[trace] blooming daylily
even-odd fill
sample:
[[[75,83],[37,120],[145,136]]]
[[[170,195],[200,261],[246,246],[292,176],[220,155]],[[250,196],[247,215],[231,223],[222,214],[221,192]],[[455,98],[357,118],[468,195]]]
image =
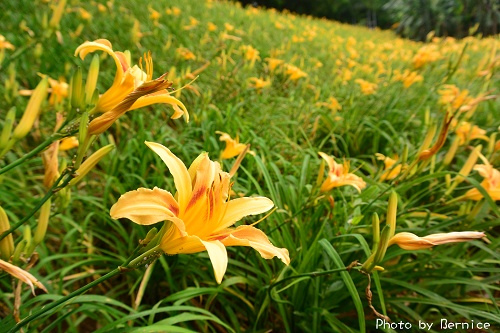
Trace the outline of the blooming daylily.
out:
[[[396,154],[395,159],[391,158],[379,153],[375,154],[378,160],[382,160],[384,163],[384,172],[379,179],[384,180],[389,180],[393,179],[398,176],[401,172],[403,165],[401,164],[394,166],[398,161],[398,157]]]
[[[243,152],[247,147],[247,145],[242,143],[239,143],[239,139],[238,135],[235,139],[232,139],[230,135],[226,133],[220,131],[216,131],[216,135],[217,134],[221,135],[219,139],[220,141],[224,141],[226,144],[226,146],[224,150],[221,154],[221,159],[228,159],[237,156]],[[255,154],[252,150],[247,152],[253,155]]]
[[[482,232],[475,232],[468,231],[464,232],[456,232],[432,234],[424,237],[420,237],[412,233],[406,232],[396,233],[389,241],[388,246],[396,244],[403,249],[408,250],[415,250],[426,249],[434,246],[448,243],[463,242],[481,238],[486,235]]]
[[[230,175],[222,171],[219,163],[210,160],[207,153],[203,153],[196,158],[189,168],[167,148],[158,143],[145,142],[165,162],[173,177],[177,192],[174,197],[170,192],[156,187],[152,189],[141,188],[128,192],[121,196],[111,209],[110,214],[112,218],[127,218],[138,224],[149,225],[164,221],[170,221],[158,246],[167,254],[194,253],[207,251],[213,266],[216,280],[220,284],[229,262],[225,246],[250,246],[257,250],[263,258],[270,259],[276,256],[288,265],[290,261],[287,249],[274,247],[264,233],[251,225],[242,225],[235,228],[229,228],[235,223],[245,216],[263,213],[273,208],[273,201],[264,197],[246,197],[229,200]]]
[[[479,172],[479,174],[485,179],[481,182],[481,186],[484,188],[494,201],[500,200],[500,170],[494,169],[492,165],[488,163],[483,165],[476,165],[473,169]],[[466,192],[464,196],[465,198],[477,201],[482,199],[483,196],[476,187]]]
[[[355,82],[359,84],[361,89],[361,92],[365,95],[370,95],[375,93],[377,88],[377,84],[369,82],[365,80],[361,79],[356,79]]]
[[[250,77],[252,78],[249,78],[249,86],[258,90],[258,89],[262,89],[270,86],[271,85],[271,81],[270,79],[266,80],[261,78],[254,77]]]
[[[152,104],[163,103],[170,104],[175,111],[171,118],[176,119],[183,115],[188,122],[189,116],[186,108],[183,103],[171,95],[167,88],[171,87],[171,83],[164,79],[165,74],[152,81],[153,62],[149,54],[145,56],[146,69],[146,73],[136,65],[130,68],[130,61],[125,53],[113,51],[111,43],[105,39],[100,39],[92,42],[85,42],[76,49],[75,56],[79,55],[81,59],[85,58],[87,54],[97,51],[102,51],[108,53],[113,59],[117,68],[114,80],[111,86],[99,99],[94,109],[91,113],[102,112],[103,114],[90,122],[89,127],[89,134],[100,134],[108,128],[121,116],[126,112]]]
[[[490,139],[486,135],[486,131],[480,128],[476,125],[472,125],[468,122],[463,121],[456,127],[455,131],[459,139],[459,144],[462,145],[471,140],[476,139],[481,139],[487,141]]]
[[[366,187],[366,184],[361,177],[355,175],[349,172],[349,162],[345,160],[343,164],[339,164],[335,162],[334,158],[320,151],[319,154],[327,163],[329,168],[327,179],[323,183],[321,187],[321,191],[325,192],[330,190],[335,187],[350,185],[357,189],[359,193],[360,191]]]

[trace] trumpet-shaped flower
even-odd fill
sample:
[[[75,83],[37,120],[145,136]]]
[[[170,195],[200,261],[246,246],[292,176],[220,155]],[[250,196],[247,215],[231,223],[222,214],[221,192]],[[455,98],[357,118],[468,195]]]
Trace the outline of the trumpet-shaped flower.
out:
[[[309,75],[297,67],[289,64],[287,64],[286,67],[286,74],[289,75],[289,79],[295,81],[303,77],[307,77]]]
[[[319,154],[326,162],[329,168],[327,178],[323,183],[321,187],[321,191],[325,192],[330,190],[335,187],[337,187],[349,185],[354,187],[359,192],[366,187],[366,183],[364,182],[362,178],[349,172],[350,163],[345,160],[343,164],[339,164],[335,162],[334,158],[320,151]]]
[[[220,131],[216,131],[216,135],[217,134],[221,135],[219,139],[220,141],[224,141],[226,144],[226,146],[224,150],[221,154],[221,159],[228,159],[237,156],[243,152],[246,149],[247,145],[245,144],[239,143],[239,138],[238,136],[234,139],[231,138],[229,134]],[[247,152],[253,155],[255,154],[252,150]]]
[[[488,163],[483,165],[476,165],[473,169],[479,172],[479,174],[485,179],[481,182],[481,186],[484,188],[494,201],[500,200],[500,170],[494,169],[492,165]],[[484,197],[479,190],[474,188],[466,192],[464,196],[467,199],[475,200],[476,201],[480,200]]]
[[[171,255],[183,253],[187,254],[207,251],[213,266],[216,280],[220,284],[229,262],[225,246],[250,246],[257,250],[263,258],[270,259],[276,256],[288,265],[290,261],[287,249],[274,247],[263,232],[250,225],[242,225],[235,228],[229,228],[235,223],[245,216],[263,213],[273,208],[273,201],[264,197],[246,197],[229,200],[230,175],[222,171],[219,163],[210,160],[207,153],[203,153],[196,158],[189,168],[167,148],[157,143],[145,142],[165,162],[173,177],[177,192],[174,197],[170,192],[156,187],[152,189],[140,188],[122,195],[111,209],[110,213],[112,218],[127,218],[140,225],[149,225],[163,221],[168,221],[167,229],[158,246],[166,253]]]
[[[426,249],[434,246],[448,243],[463,242],[481,238],[486,235],[482,232],[475,232],[468,231],[464,232],[456,232],[432,234],[424,237],[420,237],[412,233],[406,232],[396,233],[389,241],[388,246],[396,244],[403,249],[408,250],[415,250]]]
[[[355,82],[359,84],[361,89],[361,92],[365,95],[370,95],[375,93],[377,88],[377,84],[369,82],[365,80],[361,79],[356,79]]]
[[[184,115],[187,122],[190,118],[186,108],[183,103],[171,95],[167,88],[171,87],[171,83],[164,79],[165,74],[154,80],[152,79],[153,63],[150,54],[145,55],[146,73],[136,65],[131,67],[129,61],[124,53],[113,51],[111,43],[108,40],[100,39],[93,42],[85,42],[76,49],[75,55],[79,55],[83,60],[88,54],[99,50],[108,53],[113,59],[117,68],[114,80],[111,86],[99,99],[95,107],[94,112],[103,112],[103,114],[90,122],[88,131],[90,135],[100,134],[107,129],[120,117],[126,112],[149,105],[159,103],[163,103],[170,104],[175,111],[171,118],[176,119]]]

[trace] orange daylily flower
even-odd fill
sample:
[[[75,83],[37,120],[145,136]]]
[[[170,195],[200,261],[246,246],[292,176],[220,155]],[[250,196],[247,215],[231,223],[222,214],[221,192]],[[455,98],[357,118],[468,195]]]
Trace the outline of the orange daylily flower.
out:
[[[239,138],[237,135],[235,139],[231,138],[229,134],[220,131],[216,131],[215,133],[221,135],[219,139],[220,141],[224,141],[226,144],[226,146],[224,150],[221,154],[221,159],[228,159],[239,155],[246,149],[247,145],[242,143],[239,143]],[[251,154],[254,155],[256,154],[252,151],[247,152]]]
[[[380,178],[382,181],[386,180],[390,180],[395,178],[400,174],[403,167],[402,163],[395,166],[394,166],[398,161],[398,156],[396,155],[394,159],[391,158],[379,153],[376,153],[375,156],[376,156],[378,160],[380,160],[384,162],[384,172],[381,176]]]
[[[489,164],[478,165],[474,166],[474,170],[478,171],[479,173],[484,179],[481,183],[481,186],[484,188],[494,201],[500,200],[500,170],[494,169],[492,165],[488,163]],[[466,192],[464,196],[465,198],[477,201],[482,200],[483,196],[476,187]]]
[[[486,131],[480,128],[476,125],[472,125],[468,122],[463,121],[456,127],[455,131],[459,139],[459,144],[462,145],[471,140],[476,139],[481,139],[489,142],[489,137],[485,135]]]
[[[100,39],[93,42],[85,42],[76,49],[75,54],[80,56],[82,60],[91,52],[100,51],[108,53],[114,60],[117,68],[114,80],[110,88],[101,96],[94,109],[91,113],[102,112],[103,114],[90,122],[88,131],[90,135],[100,134],[110,127],[120,116],[129,111],[149,105],[160,103],[170,104],[175,111],[171,118],[176,119],[182,116],[188,121],[189,115],[186,108],[183,103],[171,95],[167,88],[171,87],[171,83],[164,79],[165,74],[154,80],[152,79],[153,63],[150,54],[145,55],[146,73],[136,65],[131,67],[129,61],[124,53],[113,51],[111,43],[105,39]]]
[[[252,77],[250,78],[249,79],[250,83],[250,87],[252,87],[256,89],[261,89],[267,87],[268,87],[271,85],[271,81],[270,79],[266,80],[262,79],[263,78]]]
[[[297,67],[289,64],[287,64],[286,67],[286,74],[289,75],[289,79],[294,81],[299,79],[303,77],[307,77],[309,75]]]
[[[320,151],[319,154],[326,162],[329,168],[327,178],[323,183],[320,190],[324,192],[328,191],[335,187],[346,186],[346,185],[353,186],[359,192],[366,187],[365,181],[360,177],[352,173],[349,173],[349,169],[350,163],[345,160],[343,164],[339,164],[335,162],[334,158]]]
[[[245,197],[229,200],[230,182],[230,175],[222,171],[219,163],[210,160],[207,153],[203,153],[196,158],[189,168],[167,148],[158,143],[145,142],[164,161],[172,174],[177,191],[175,198],[170,192],[156,187],[152,189],[140,188],[122,195],[110,210],[112,219],[127,218],[138,224],[149,225],[164,221],[169,225],[158,246],[167,254],[173,255],[183,253],[187,254],[207,251],[213,266],[216,280],[220,284],[227,268],[228,260],[226,246],[250,246],[257,250],[263,258],[270,259],[276,256],[288,265],[290,261],[288,249],[274,247],[264,233],[251,225],[242,225],[235,228],[229,228],[236,222],[246,216],[260,214],[270,210],[274,204],[270,199],[263,197]]]
[[[369,82],[365,80],[361,79],[356,79],[355,82],[359,84],[361,89],[361,92],[365,95],[370,95],[375,93],[377,88],[377,84]]]

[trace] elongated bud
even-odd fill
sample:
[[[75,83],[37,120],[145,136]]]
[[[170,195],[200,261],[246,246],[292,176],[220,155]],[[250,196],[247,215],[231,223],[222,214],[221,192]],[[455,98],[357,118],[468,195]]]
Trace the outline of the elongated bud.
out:
[[[59,24],[62,17],[67,0],[59,0],[57,7],[54,10],[54,12],[49,23],[49,27],[56,29],[59,27]]]
[[[372,253],[375,252],[378,247],[378,245],[380,241],[380,224],[379,217],[377,213],[374,213],[372,216],[372,222],[373,236]]]
[[[40,210],[40,214],[38,219],[38,223],[31,243],[30,248],[29,254],[31,254],[38,244],[42,242],[45,236],[49,221],[50,214],[51,208],[51,201],[50,199],[44,203]]]
[[[496,144],[498,144],[498,142],[496,142],[497,133],[495,132],[490,135],[490,138],[488,144],[488,156],[490,156],[495,152]]]
[[[158,231],[158,229],[156,228],[152,228],[147,234],[145,238],[144,239],[140,241],[140,244],[144,246],[148,245],[151,240],[157,235]]]
[[[321,162],[318,174],[316,181],[316,187],[319,189],[323,181],[324,177],[325,164],[325,160],[323,159],[321,159]]]
[[[466,177],[469,175],[477,161],[480,155],[482,147],[482,145],[477,145],[473,150],[469,156],[469,157],[459,172],[459,175],[456,176],[453,182],[446,192],[445,191],[445,195],[449,195],[464,179],[464,177]]]
[[[81,145],[82,144],[84,143],[87,136],[88,128],[89,116],[87,112],[84,112],[81,117],[80,120],[79,130],[78,137],[78,141]]]
[[[76,109],[80,109],[82,107],[84,98],[82,71],[81,67],[78,67],[73,76],[71,82],[71,104],[72,108]]]
[[[7,144],[12,133],[12,130],[15,119],[16,108],[12,107],[8,112],[5,119],[4,124],[4,126],[0,135],[0,150],[4,148]]]
[[[389,236],[391,231],[390,226],[386,225],[383,229],[381,234],[379,243],[376,251],[372,253],[370,257],[364,263],[361,268],[362,271],[368,274],[372,272],[377,265],[384,258],[389,242],[390,238]]]
[[[408,250],[415,250],[426,249],[436,245],[457,242],[465,242],[484,237],[486,235],[482,232],[476,232],[467,231],[463,232],[456,232],[433,234],[423,237],[418,237],[417,235],[407,232],[403,232],[399,233],[392,238],[389,243],[389,246],[396,244],[403,249]]]
[[[390,227],[390,237],[391,237],[395,234],[396,226],[397,207],[398,203],[398,198],[397,193],[393,191],[390,195],[388,203],[388,206],[386,220],[387,225]]]
[[[98,78],[99,72],[99,55],[95,54],[90,65],[85,88],[85,94],[86,102],[87,104],[91,104],[96,86]]]
[[[40,113],[41,107],[42,102],[46,99],[47,95],[48,85],[48,79],[46,76],[37,86],[34,91],[30,99],[23,115],[19,123],[16,127],[14,131],[12,136],[16,141],[26,136],[33,126],[34,122],[38,117]]]
[[[115,148],[115,146],[111,144],[101,148],[84,161],[80,166],[75,172],[77,176],[69,182],[69,186],[75,185],[81,180],[82,180],[84,176],[90,172],[99,161]]]
[[[0,240],[0,252],[1,258],[7,261],[8,261],[11,255],[13,254],[14,250],[14,244],[12,234],[8,234],[4,239]],[[0,207],[0,233],[4,232],[10,228],[8,217],[4,210]]]
[[[452,161],[455,155],[460,143],[460,138],[457,136],[456,136],[452,144],[444,158],[443,163],[443,165],[449,165]]]

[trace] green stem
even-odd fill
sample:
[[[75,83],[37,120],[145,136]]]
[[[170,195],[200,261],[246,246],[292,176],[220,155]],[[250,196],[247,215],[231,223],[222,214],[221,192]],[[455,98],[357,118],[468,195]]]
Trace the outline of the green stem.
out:
[[[65,187],[74,177],[73,172],[65,171],[59,177],[45,195],[38,203],[30,213],[29,213],[23,218],[15,224],[9,229],[0,234],[0,241],[17,229],[27,221],[42,207],[44,203],[52,197],[57,190]],[[61,185],[58,185],[59,183],[67,174],[69,176],[63,181]]]
[[[17,160],[6,166],[1,169],[0,170],[0,175],[23,163],[28,159],[36,155],[47,147],[53,142],[62,138],[69,135],[70,134],[68,134],[55,133],[50,136],[47,139],[34,149]]]
[[[347,266],[342,268],[335,269],[324,271],[311,272],[307,273],[290,276],[281,280],[278,281],[270,285],[269,288],[268,292],[272,299],[274,300],[273,296],[272,298],[272,293],[273,289],[280,285],[289,280],[295,279],[303,277],[310,277],[312,278],[339,272],[346,271],[348,270]]]
[[[47,305],[40,310],[25,318],[6,333],[13,333],[18,332],[21,328],[50,310],[64,303],[77,296],[82,294],[86,291],[99,284],[113,277],[122,273],[122,269],[117,268],[96,280],[90,283],[62,298]]]

